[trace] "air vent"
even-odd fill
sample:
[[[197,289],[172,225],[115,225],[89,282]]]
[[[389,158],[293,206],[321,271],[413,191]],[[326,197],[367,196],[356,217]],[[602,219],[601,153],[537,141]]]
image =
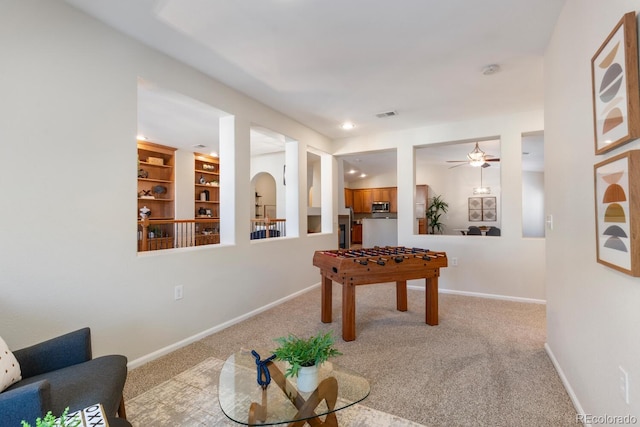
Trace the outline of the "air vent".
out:
[[[378,113],[377,112],[376,117],[381,118],[383,118],[395,116],[399,114],[395,111],[386,111],[388,112],[384,112]]]
[[[193,146],[193,148],[197,148],[199,149],[206,148],[206,146],[201,144],[197,144]]]

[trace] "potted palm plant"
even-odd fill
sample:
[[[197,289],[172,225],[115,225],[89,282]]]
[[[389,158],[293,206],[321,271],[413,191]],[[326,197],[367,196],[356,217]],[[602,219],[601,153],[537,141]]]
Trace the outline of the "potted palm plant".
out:
[[[285,377],[298,377],[297,384],[299,391],[308,392],[315,390],[318,384],[318,366],[325,362],[331,357],[337,356],[342,354],[334,347],[334,339],[331,331],[324,334],[319,334],[305,339],[290,334],[289,336],[276,338],[275,340],[279,345],[274,351],[277,360],[288,362],[288,367],[285,373]]]
[[[436,195],[429,200],[429,204],[426,212],[427,222],[429,229],[429,233],[432,234],[438,233],[442,233],[444,224],[440,220],[441,216],[448,211],[448,204],[443,199],[441,195]]]

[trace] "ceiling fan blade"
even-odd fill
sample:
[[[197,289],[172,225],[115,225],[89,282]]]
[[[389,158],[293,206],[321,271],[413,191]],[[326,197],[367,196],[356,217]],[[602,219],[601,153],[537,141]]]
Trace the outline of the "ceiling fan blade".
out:
[[[456,168],[456,167],[465,166],[463,165],[468,164],[468,162],[465,162],[455,165],[449,167],[449,169]]]
[[[490,159],[485,159],[485,162],[499,162],[500,160],[500,158],[494,158]]]
[[[445,162],[454,163],[468,163],[468,160],[453,161],[449,160],[451,161],[447,161]]]
[[[486,168],[491,166],[492,165],[486,162],[481,165],[482,168]]]

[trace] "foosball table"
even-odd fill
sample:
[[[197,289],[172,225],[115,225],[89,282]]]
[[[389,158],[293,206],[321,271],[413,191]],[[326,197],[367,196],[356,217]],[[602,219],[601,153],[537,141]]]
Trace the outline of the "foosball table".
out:
[[[320,268],[322,278],[321,319],[323,323],[332,323],[332,281],[342,284],[342,336],[345,341],[352,341],[356,339],[355,315],[355,286],[379,283],[396,282],[396,305],[398,311],[407,311],[407,280],[425,278],[425,322],[429,325],[438,325],[438,280],[440,268],[447,267],[447,257],[445,252],[436,252],[427,249],[388,246],[370,248],[343,250],[331,250],[315,251],[313,265]]]

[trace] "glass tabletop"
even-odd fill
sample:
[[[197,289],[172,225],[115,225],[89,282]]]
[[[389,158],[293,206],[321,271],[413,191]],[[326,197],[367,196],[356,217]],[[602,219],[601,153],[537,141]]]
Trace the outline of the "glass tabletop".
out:
[[[218,395],[221,408],[227,417],[238,423],[248,425],[268,425],[285,424],[330,414],[359,402],[368,396],[370,389],[369,382],[357,372],[341,367],[331,362],[326,362],[319,367],[318,378],[320,385],[316,391],[306,393],[297,391],[295,377],[284,378],[283,374],[286,370],[286,363],[277,361],[268,363],[272,383],[264,390],[257,382],[257,369],[256,362],[250,351],[241,351],[230,356],[225,362],[220,374]],[[255,407],[264,408],[259,418],[255,417]],[[272,353],[258,351],[263,360]]]

